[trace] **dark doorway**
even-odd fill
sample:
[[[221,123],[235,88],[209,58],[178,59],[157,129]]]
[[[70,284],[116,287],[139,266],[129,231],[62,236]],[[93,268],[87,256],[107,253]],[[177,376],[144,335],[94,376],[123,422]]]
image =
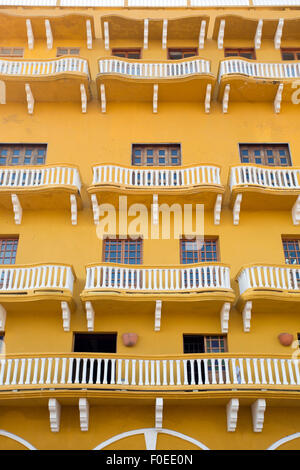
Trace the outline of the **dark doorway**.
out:
[[[74,333],[74,352],[79,353],[91,353],[91,357],[85,359],[81,358],[75,359],[73,364],[72,379],[72,383],[77,383],[110,384],[115,383],[115,362],[105,357],[99,357],[99,353],[116,353],[117,333]],[[93,353],[95,353],[95,357],[93,357]]]

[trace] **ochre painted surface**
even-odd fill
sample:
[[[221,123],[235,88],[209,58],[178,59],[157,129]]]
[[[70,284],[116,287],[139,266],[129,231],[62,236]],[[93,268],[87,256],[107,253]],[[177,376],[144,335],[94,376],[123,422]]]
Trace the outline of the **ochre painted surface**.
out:
[[[126,34],[126,22],[119,19],[115,23],[109,49],[105,49],[101,29],[101,17],[105,16],[113,23],[115,14],[130,19],[174,19],[172,38],[168,40],[168,47],[198,47],[198,40],[192,28],[190,40],[186,30],[187,20],[181,24],[179,18],[208,16],[210,20],[204,49],[199,50],[200,57],[211,61],[211,72],[215,78],[224,55],[212,37],[216,17],[223,15],[218,9],[130,10],[87,9],[43,9],[1,8],[1,14],[6,33],[1,35],[0,47],[24,47],[24,60],[48,60],[56,58],[56,47],[80,47],[80,57],[88,60],[91,76],[86,114],[81,113],[79,84],[86,80],[79,76],[66,78],[44,85],[51,87],[51,102],[36,102],[33,115],[28,115],[22,78],[16,81],[15,91],[23,102],[0,104],[1,143],[47,143],[47,165],[63,164],[78,165],[82,181],[82,209],[78,213],[78,225],[72,226],[67,203],[61,208],[58,203],[51,210],[35,209],[34,196],[23,214],[21,225],[15,225],[12,208],[7,201],[0,209],[0,236],[19,236],[16,264],[59,263],[72,265],[76,274],[73,297],[75,305],[71,315],[71,332],[63,332],[61,313],[57,305],[52,312],[37,300],[31,308],[18,308],[7,316],[5,330],[5,352],[11,354],[72,353],[74,332],[87,332],[86,314],[80,295],[85,285],[85,265],[102,262],[102,242],[97,236],[88,188],[92,187],[92,166],[105,163],[131,166],[131,144],[136,143],[181,143],[183,167],[208,163],[221,166],[221,183],[225,188],[220,225],[214,225],[213,204],[209,197],[209,210],[205,210],[205,237],[219,237],[220,262],[230,266],[232,287],[237,301],[239,292],[235,278],[242,266],[250,264],[285,264],[281,236],[300,236],[299,226],[293,226],[291,208],[287,203],[260,206],[259,197],[253,196],[248,207],[241,206],[240,223],[234,227],[228,182],[230,167],[240,164],[238,143],[289,143],[293,167],[300,167],[299,107],[289,102],[282,103],[281,114],[274,114],[272,101],[241,102],[236,88],[237,101],[229,101],[229,113],[223,115],[221,102],[213,99],[210,114],[205,114],[201,81],[195,81],[184,102],[185,88],[180,85],[170,94],[174,101],[161,101],[158,92],[158,114],[152,113],[152,88],[146,90],[150,97],[148,102],[138,101],[138,87],[121,85],[121,80],[111,80],[117,96],[123,91],[119,101],[108,101],[106,114],[102,114],[96,82],[99,57],[111,57],[111,48],[142,47],[143,37],[140,22],[136,22],[133,38],[117,37],[118,28]],[[0,428],[23,438],[39,449],[92,449],[107,439],[126,431],[154,427],[155,394],[135,396],[100,398],[91,399],[89,432],[81,432],[79,424],[78,395],[59,395],[62,406],[60,433],[50,432],[48,401],[41,392],[16,400],[17,392],[11,392],[10,397],[1,400]],[[188,435],[211,449],[265,449],[281,438],[299,431],[300,408],[298,398],[289,401],[286,395],[277,400],[274,394],[268,399],[263,433],[253,433],[250,405],[260,396],[241,399],[236,433],[228,433],[226,426],[226,404],[233,395],[228,389],[220,400],[216,394],[210,397],[204,407],[201,400],[175,397],[171,403],[165,400],[162,427]],[[116,300],[115,307],[99,302],[95,311],[95,332],[117,332],[117,355],[145,356],[150,355],[183,355],[183,334],[221,334],[220,315],[214,309],[186,306],[182,301],[173,309],[162,309],[161,332],[154,332],[154,308],[130,307],[130,303]],[[235,306],[231,309],[227,339],[229,353],[259,355],[292,355],[294,348],[281,346],[277,338],[281,332],[290,332],[296,340],[299,329],[298,307],[273,311],[271,302],[266,301],[253,311],[250,333],[244,333],[241,313]],[[148,266],[174,266],[180,264],[180,245],[178,239],[162,240],[145,239],[143,245],[143,265]],[[228,9],[225,13],[256,21],[261,18],[271,20],[300,18],[296,10],[246,9]],[[161,47],[161,20],[149,32],[149,48],[141,52],[144,61],[166,61],[168,52]],[[270,21],[255,59],[261,62],[281,62],[280,50],[275,50],[271,33],[278,22]],[[241,25],[236,39],[229,39],[225,32],[224,47],[253,47],[253,22],[240,23],[236,18],[233,23]],[[157,449],[194,449],[195,445],[166,434],[158,436]],[[145,449],[143,434],[114,442],[107,449]],[[296,21],[289,21],[284,31],[282,47],[300,47],[300,38],[295,28]],[[44,17],[53,18],[54,41],[52,50],[47,49],[43,28]],[[31,18],[36,26],[34,49],[27,49],[25,18]],[[87,17],[91,19],[95,36],[92,49],[87,49],[83,25]],[[123,345],[122,335],[126,332],[136,332],[139,337],[137,345],[129,349]],[[0,435],[0,449],[22,449],[23,445]],[[282,449],[300,449],[299,439],[281,445]],[[67,89],[77,102],[61,102]],[[259,97],[261,87],[254,85],[251,99]],[[176,92],[180,88],[180,102],[175,102]],[[39,94],[45,91],[34,82]],[[176,194],[174,202],[185,200]],[[75,12],[79,18],[77,26],[74,22]],[[200,202],[195,191],[193,202]],[[184,39],[175,39],[174,34],[180,34]],[[9,94],[15,84],[10,81]],[[138,198],[132,193],[132,202]],[[101,190],[97,194],[101,203]]]

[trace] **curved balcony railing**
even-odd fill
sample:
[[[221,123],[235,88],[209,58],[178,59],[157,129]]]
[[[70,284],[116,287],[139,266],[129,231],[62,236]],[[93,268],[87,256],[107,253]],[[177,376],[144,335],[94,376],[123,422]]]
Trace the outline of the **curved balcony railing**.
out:
[[[229,354],[206,354],[178,356],[122,357],[105,354],[81,354],[33,355],[11,355],[0,360],[0,391],[31,388],[38,391],[42,388],[61,389],[78,389],[81,385],[86,389],[102,389],[119,390],[123,388],[129,390],[141,389],[145,390],[174,391],[182,391],[193,388],[198,389],[229,389],[234,385],[234,389],[261,389],[263,384],[270,389],[282,391],[282,387],[293,386],[295,391],[300,384],[299,360],[285,357],[243,355]]]
[[[296,291],[300,292],[300,266],[283,266],[261,265],[245,267],[239,274],[237,278],[239,286],[240,294],[242,294],[249,289],[263,290],[274,289],[284,291]]]
[[[279,79],[300,78],[300,62],[296,62],[290,63],[286,62],[282,63],[261,63],[254,61],[248,61],[244,59],[230,59],[221,61],[219,73],[219,80],[225,75],[237,74],[246,75],[250,77],[265,79]]]
[[[68,290],[72,293],[73,291],[74,277],[71,266],[55,264],[46,264],[25,266],[3,267],[0,268],[0,295],[10,294],[14,293],[19,294],[25,293],[28,291],[42,290],[43,291],[47,290],[56,291]]]
[[[256,166],[244,165],[242,166],[232,167],[230,175],[230,189],[236,186],[256,186],[264,188],[280,190],[291,190],[293,189],[300,190],[300,169],[286,167],[282,168],[268,168]]]
[[[230,281],[230,270],[227,266],[215,264],[208,264],[194,265],[183,267],[166,268],[142,267],[126,267],[126,265],[116,265],[105,264],[86,267],[86,278],[85,291],[123,290],[137,292],[184,292],[202,289],[223,290],[231,290]]]
[[[75,186],[79,192],[82,184],[81,183],[79,172],[77,168],[66,166],[51,166],[47,167],[30,167],[20,168],[12,167],[0,168],[0,194],[1,192],[1,188],[6,189],[13,188],[18,189],[23,188],[35,188],[45,186]]]
[[[93,185],[104,185],[108,184],[115,185],[138,187],[176,188],[184,186],[205,185],[220,185],[220,167],[205,165],[186,168],[179,167],[167,168],[148,168],[150,167],[134,168],[134,169],[121,166],[106,164],[108,165],[98,165],[93,167]]]
[[[136,62],[132,60],[115,58],[110,58],[106,59],[99,59],[99,74],[113,74],[130,77],[138,79],[151,79],[156,78],[165,79],[178,78],[193,75],[206,74],[210,74],[210,61],[202,59],[196,58],[187,59],[176,61],[159,62],[155,63],[138,61]]]
[[[68,72],[72,72],[83,73],[89,75],[88,63],[86,59],[84,59],[73,57],[64,57],[54,60],[42,60],[44,61],[36,60],[32,61],[16,60],[8,60],[0,59],[0,75],[5,75],[22,76],[24,75],[33,77],[51,75]]]

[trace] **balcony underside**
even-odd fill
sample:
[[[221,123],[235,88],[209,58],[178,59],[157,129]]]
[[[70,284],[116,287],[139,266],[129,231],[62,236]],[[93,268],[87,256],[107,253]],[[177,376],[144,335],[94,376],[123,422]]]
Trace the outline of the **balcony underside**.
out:
[[[238,310],[243,311],[246,302],[251,301],[252,303],[252,313],[267,313],[269,314],[276,313],[284,315],[291,313],[296,313],[299,311],[300,303],[300,289],[291,291],[275,288],[255,288],[246,290],[239,298],[237,304]]]
[[[254,42],[254,40],[259,19],[253,18],[249,18],[238,15],[234,15],[226,14],[216,18],[214,26],[213,37],[214,41],[218,39],[219,30],[221,21],[225,19],[225,28],[224,41],[229,40],[250,40]],[[278,24],[278,20],[272,20],[264,19],[262,31],[262,39],[273,39],[275,35],[277,26]],[[284,29],[287,28],[287,24],[286,24]]]
[[[216,18],[214,26],[213,39],[217,41],[221,20],[225,20],[225,28],[224,41],[229,40],[251,40],[254,44],[254,40],[258,24],[259,18],[247,18],[246,16],[225,14]],[[284,18],[284,25],[282,35],[282,40],[299,40],[300,36],[300,18]],[[278,23],[278,19],[263,19],[262,36],[262,40],[268,39],[269,40],[273,40],[275,36]]]
[[[289,190],[263,188],[258,186],[247,186],[249,187],[241,186],[234,186],[232,190],[230,202],[230,207],[232,208],[236,199],[237,194],[242,194],[241,210],[247,209],[248,210],[291,210],[296,201],[300,191],[295,189]]]
[[[134,77],[126,77],[115,74],[99,74],[97,77],[97,85],[98,95],[100,92],[100,85],[104,83],[107,102],[125,102],[129,101],[146,102],[153,102],[153,88],[154,84],[158,84],[158,102],[170,102],[174,101],[185,102],[204,102],[206,94],[206,89],[208,84],[212,84],[212,89],[216,80],[209,74],[205,74],[190,76],[167,78],[151,78],[147,79]]]
[[[186,386],[181,391],[179,387],[168,387],[167,391],[165,387],[148,387],[152,390],[145,390],[137,386],[133,391],[123,386],[101,385],[101,389],[97,386],[89,384],[79,385],[65,385],[51,384],[46,386],[40,384],[36,386],[28,385],[1,386],[0,401],[0,407],[42,407],[47,410],[49,398],[57,398],[62,406],[74,406],[77,410],[79,398],[87,398],[91,407],[96,406],[146,406],[153,407],[153,400],[158,397],[163,397],[165,406],[200,406],[216,406],[221,407],[220,413],[225,413],[225,408],[231,398],[240,398],[240,407],[250,407],[254,400],[261,398],[268,400],[268,407],[300,407],[299,392],[299,386],[289,385],[289,390],[284,386],[273,386],[263,385],[249,386],[240,385],[230,386],[203,386],[195,388],[191,386]]]
[[[85,15],[78,13],[74,13],[72,14],[65,14],[57,16],[48,15],[46,16],[35,16],[29,15],[34,37],[36,39],[46,39],[45,30],[45,19],[49,19],[54,40],[59,39],[86,39],[86,20],[90,20],[91,24],[92,34],[94,38],[94,22],[92,16]],[[13,14],[1,13],[0,18],[1,23],[0,36],[1,39],[16,38],[27,41],[26,20],[29,16],[24,16]]]
[[[40,210],[63,209],[70,209],[70,195],[75,195],[78,209],[82,209],[82,199],[76,188],[64,187],[52,185],[51,187],[21,188],[15,187],[17,188],[12,187],[6,188],[0,187],[0,207],[11,210],[12,206],[11,194],[15,194],[17,195],[21,205],[24,210]]]
[[[89,194],[95,194],[99,196],[99,202],[104,203],[110,203],[116,206],[118,205],[119,197],[121,195],[126,195],[128,199],[126,203],[131,204],[136,203],[145,204],[149,209],[153,201],[153,194],[158,194],[159,198],[159,204],[168,203],[172,204],[189,203],[193,203],[204,204],[206,208],[212,209],[215,205],[217,194],[224,194],[225,188],[220,185],[197,185],[175,187],[171,188],[154,186],[150,187],[140,187],[134,188],[131,186],[126,186],[110,184],[98,184],[100,185],[90,186],[88,189]]]
[[[144,37],[144,19],[136,18],[129,18],[117,15],[107,15],[101,17],[102,30],[104,30],[104,22],[108,22],[109,26],[109,37],[111,40],[130,39],[139,40],[143,41]],[[206,30],[205,35],[206,37],[209,21],[209,17],[205,15],[197,16],[175,18],[168,18],[168,39],[190,39],[199,40],[199,33],[202,20],[206,21]],[[163,29],[163,19],[159,18],[149,18],[148,35],[150,40],[161,40]]]
[[[91,301],[96,311],[102,312],[118,313],[123,312],[125,315],[130,307],[130,313],[141,314],[149,314],[153,315],[156,300],[162,300],[163,312],[183,313],[183,308],[185,313],[193,313],[201,315],[201,309],[206,313],[219,313],[224,303],[227,302],[233,303],[235,296],[232,291],[224,289],[203,289],[186,291],[186,293],[175,291],[164,292],[160,291],[154,292],[145,291],[135,292],[128,290],[100,290],[84,290],[81,295],[82,301]]]
[[[56,74],[37,76],[27,75],[15,76],[0,74],[0,80],[5,81],[6,91],[6,102],[19,102],[26,103],[26,99],[25,84],[29,84],[34,100],[38,102],[81,102],[80,84],[84,84],[88,101],[90,98],[89,83],[87,74],[74,72],[61,72]]]
[[[4,307],[8,315],[16,313],[29,314],[36,312],[42,315],[46,313],[61,314],[62,309],[61,302],[67,302],[71,311],[75,310],[75,304],[69,291],[49,289],[43,288],[45,289],[39,289],[13,292],[13,290],[5,294],[1,292],[0,295],[0,305]]]
[[[293,77],[285,79],[281,78],[274,79],[270,78],[257,78],[239,74],[232,74],[229,76],[223,76],[220,83],[218,98],[221,102],[223,99],[225,85],[230,84],[229,102],[274,102],[279,86],[282,82],[284,85],[282,95],[282,101],[292,103],[292,94],[296,91],[292,86],[293,83],[298,77]]]

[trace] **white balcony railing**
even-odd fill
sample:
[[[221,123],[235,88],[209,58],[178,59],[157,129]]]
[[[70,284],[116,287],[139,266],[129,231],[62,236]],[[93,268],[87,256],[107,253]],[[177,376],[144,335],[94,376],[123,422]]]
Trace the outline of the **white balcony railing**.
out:
[[[124,7],[125,5],[125,0],[60,0],[60,6],[71,7]]]
[[[300,267],[285,266],[287,267],[279,266],[266,266],[253,266],[245,268],[239,273],[238,280],[240,294],[242,294],[248,289],[258,289],[256,290],[274,289],[296,291],[300,290]]]
[[[184,390],[185,388],[210,389],[234,386],[237,389],[244,386],[261,389],[263,384],[275,390],[280,389],[282,385],[289,386],[300,386],[299,360],[290,358],[233,356],[223,355],[199,355],[194,358],[170,357],[161,359],[155,358],[122,358],[99,354],[80,357],[65,355],[56,356],[28,357],[4,358],[0,360],[0,390],[19,389],[35,386],[37,390],[43,387],[54,389],[65,388],[78,388],[80,383],[86,388],[102,388],[119,389],[123,387],[129,390],[141,387],[151,390],[155,387],[165,391]]]
[[[300,6],[300,0],[252,0],[254,6],[272,6],[276,7],[283,6]]]
[[[232,59],[226,60],[220,62],[219,81],[223,75],[240,74],[260,79],[277,79],[300,78],[300,62],[288,63],[268,63],[250,62],[246,60],[240,59]]]
[[[284,168],[280,169],[266,168],[245,165],[231,168],[230,181],[230,187],[231,191],[234,186],[257,186],[272,189],[283,190],[300,189],[300,169],[294,169]]]
[[[33,76],[41,76],[69,72],[73,72],[89,74],[87,60],[70,56],[69,58],[61,58],[53,60],[41,61],[6,60],[0,60],[0,75],[14,75],[18,76],[22,75]]]
[[[97,265],[97,266],[87,267],[85,290],[100,290],[102,291],[115,289],[120,290],[133,291],[137,293],[145,291],[160,292],[173,292],[177,291],[182,292],[201,289],[231,289],[230,282],[230,271],[229,267],[218,265],[205,265],[180,268],[139,268],[135,267],[129,268],[122,266]]]
[[[166,79],[182,77],[189,75],[206,74],[210,74],[210,62],[207,60],[199,59],[195,59],[178,62],[177,61],[173,61],[157,63],[131,62],[119,59],[99,59],[99,74],[114,74],[128,76],[136,78],[146,79],[159,78]]]
[[[128,6],[131,7],[183,7],[187,7],[189,1],[185,0],[128,0]]]
[[[187,168],[182,168],[178,167],[173,169],[165,168],[158,169],[144,168],[133,169],[114,165],[100,165],[93,167],[93,185],[102,185],[106,184],[119,185],[128,185],[134,187],[162,187],[173,188],[185,186],[202,185],[212,184],[213,185],[220,185],[220,168],[206,165]]]
[[[3,168],[5,169],[0,168],[0,195],[1,193],[1,188],[34,188],[42,186],[60,185],[69,186],[75,186],[80,192],[81,184],[79,172],[76,168],[60,166],[55,167],[35,168]]]
[[[249,0],[190,0],[191,2],[191,6],[194,7],[233,7],[238,6],[236,7],[243,6],[249,6],[250,2]]]
[[[32,6],[34,7],[39,6],[56,6],[58,1],[59,0],[0,0],[0,5],[3,6]]]
[[[72,293],[73,289],[74,278],[71,267],[62,265],[53,264],[45,265],[41,265],[24,267],[6,267],[0,268],[0,295],[7,294],[14,292],[20,294],[30,290],[43,290],[47,289],[60,291],[66,289]]]

